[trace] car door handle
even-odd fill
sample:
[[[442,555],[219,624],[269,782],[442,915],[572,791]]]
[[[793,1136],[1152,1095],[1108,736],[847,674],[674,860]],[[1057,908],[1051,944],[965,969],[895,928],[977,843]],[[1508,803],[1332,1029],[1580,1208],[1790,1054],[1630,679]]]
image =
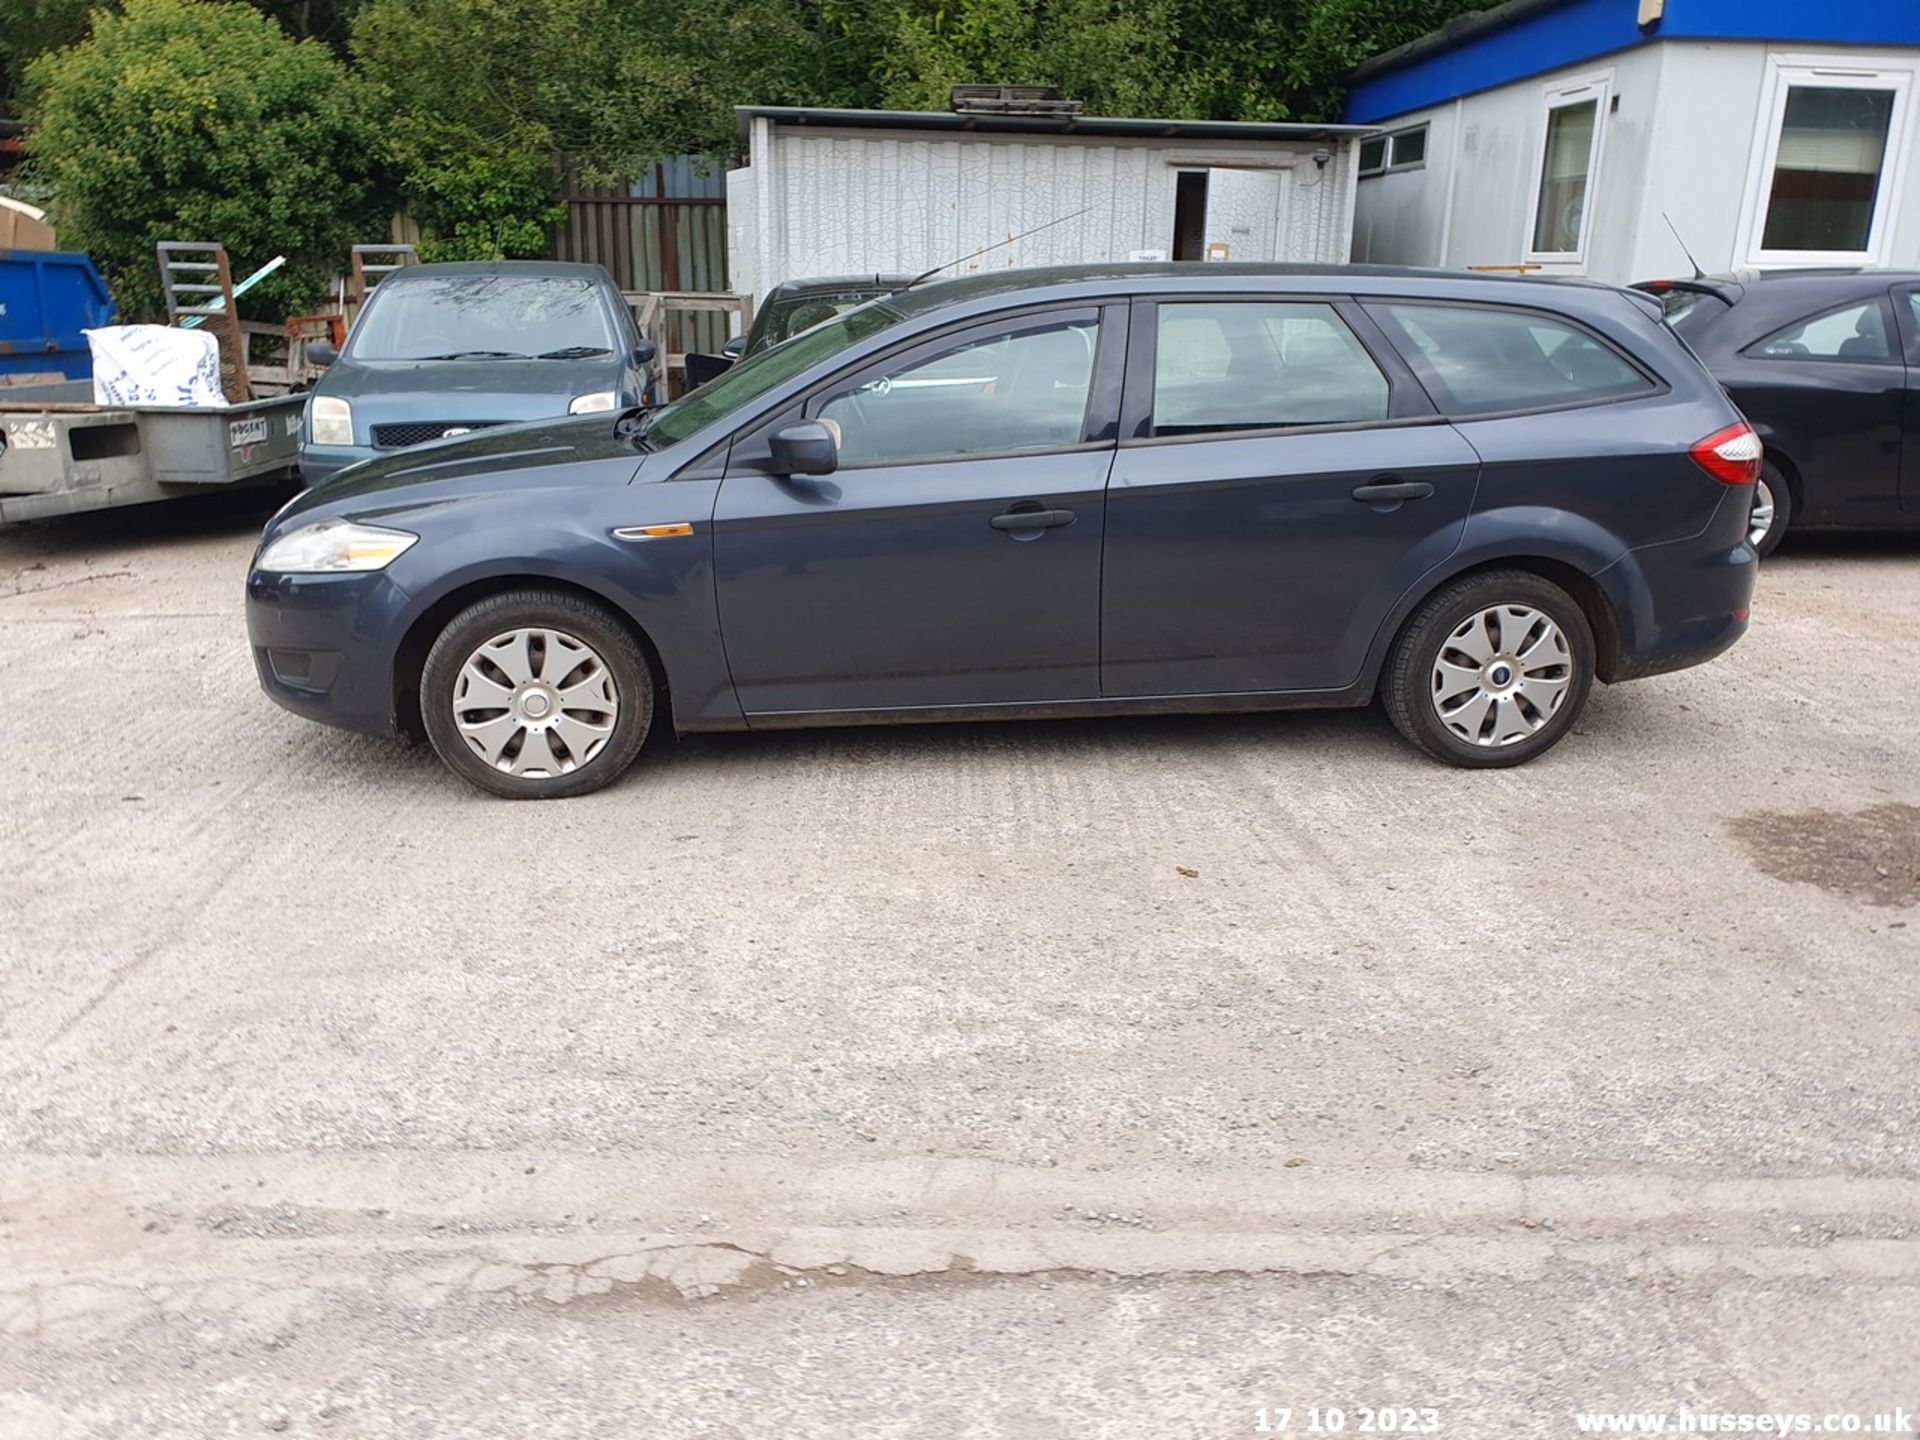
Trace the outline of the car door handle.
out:
[[[994,529],[1004,531],[1033,531],[1070,525],[1077,519],[1075,512],[1065,509],[1036,509],[1027,510],[1014,509],[992,516],[988,522]]]
[[[1434,488],[1431,483],[1420,481],[1372,483],[1355,488],[1351,496],[1357,501],[1368,503],[1396,502],[1431,497]]]

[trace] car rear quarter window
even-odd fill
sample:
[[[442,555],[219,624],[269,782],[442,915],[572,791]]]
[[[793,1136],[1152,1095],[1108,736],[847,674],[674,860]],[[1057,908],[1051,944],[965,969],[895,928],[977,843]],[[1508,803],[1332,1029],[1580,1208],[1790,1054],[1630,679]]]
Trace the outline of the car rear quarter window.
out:
[[[1877,298],[1803,319],[1776,331],[1748,347],[1747,354],[1764,359],[1891,361],[1895,354],[1885,314]]]
[[[1386,378],[1331,304],[1300,302],[1209,301],[1158,306],[1152,434],[1159,437],[1376,421],[1388,415],[1389,386]]]
[[[1367,308],[1381,323],[1444,414],[1472,416],[1602,403],[1656,391],[1656,383],[1611,346],[1580,327],[1538,311],[1492,306],[1410,302],[1373,302]]]

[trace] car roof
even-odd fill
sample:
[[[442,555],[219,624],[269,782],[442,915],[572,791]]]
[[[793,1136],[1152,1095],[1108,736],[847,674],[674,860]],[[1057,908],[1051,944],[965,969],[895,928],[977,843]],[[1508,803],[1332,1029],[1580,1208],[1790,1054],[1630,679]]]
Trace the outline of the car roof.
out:
[[[1302,288],[1340,292],[1353,290],[1360,281],[1421,282],[1441,291],[1451,288],[1484,291],[1489,285],[1536,289],[1542,286],[1619,293],[1621,288],[1581,278],[1505,275],[1402,266],[1189,261],[1121,263],[1012,269],[945,280],[932,279],[892,296],[887,302],[905,316],[963,301],[1043,289],[1094,295],[1120,289],[1143,293],[1177,293],[1186,289],[1216,291],[1245,283],[1251,289],[1281,288],[1268,282],[1309,282]]]
[[[601,281],[611,281],[608,272],[599,264],[534,260],[498,260],[494,261],[450,262],[410,265],[391,272],[380,281],[382,285],[398,281],[431,278],[438,276],[533,276]]]
[[[867,272],[855,275],[799,278],[781,282],[768,292],[767,299],[788,298],[813,294],[840,293],[853,290],[870,290],[881,293],[903,286],[915,278],[907,273],[893,274]]]
[[[1888,283],[1920,279],[1920,271],[1861,266],[1841,267],[1836,266],[1770,270],[1745,269],[1707,278],[1731,283],[1748,284],[1789,284],[1797,282],[1817,283],[1838,279],[1870,280],[1885,279]]]

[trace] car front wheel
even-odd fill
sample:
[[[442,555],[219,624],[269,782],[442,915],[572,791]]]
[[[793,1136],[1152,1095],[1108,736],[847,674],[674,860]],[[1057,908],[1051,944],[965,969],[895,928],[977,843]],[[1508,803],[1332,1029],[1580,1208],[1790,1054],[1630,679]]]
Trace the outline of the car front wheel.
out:
[[[1473,575],[1448,585],[1430,598],[1407,624],[1390,655],[1382,693],[1389,716],[1404,736],[1429,755],[1461,767],[1486,768],[1519,765],[1552,747],[1571,729],[1588,698],[1594,675],[1594,641],[1584,613],[1564,590],[1529,572],[1507,570]]]
[[[651,669],[635,638],[617,616],[597,603],[562,591],[524,590],[489,597],[463,610],[449,622],[429,651],[421,677],[421,716],[434,749],[451,770],[480,788],[507,798],[544,799],[584,794],[612,782],[631,764],[648,734],[654,709]]]

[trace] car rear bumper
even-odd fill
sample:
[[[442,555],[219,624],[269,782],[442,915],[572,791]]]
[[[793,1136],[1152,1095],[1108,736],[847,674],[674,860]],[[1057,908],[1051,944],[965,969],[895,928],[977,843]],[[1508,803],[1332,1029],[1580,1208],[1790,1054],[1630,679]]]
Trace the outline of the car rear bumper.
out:
[[[383,574],[289,575],[253,570],[245,584],[248,637],[262,688],[275,702],[300,716],[338,727],[384,736],[398,734],[391,684],[394,654],[410,597]]]
[[[1595,577],[1612,598],[1618,633],[1613,655],[1603,657],[1601,679],[1614,682],[1666,673],[1708,661],[1729,649],[1746,632],[1759,561],[1743,534],[1751,493],[1744,488],[1730,490],[1713,522],[1700,534],[1687,539],[1633,549]]]

